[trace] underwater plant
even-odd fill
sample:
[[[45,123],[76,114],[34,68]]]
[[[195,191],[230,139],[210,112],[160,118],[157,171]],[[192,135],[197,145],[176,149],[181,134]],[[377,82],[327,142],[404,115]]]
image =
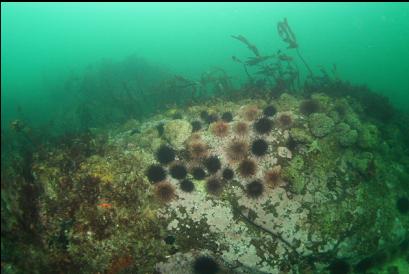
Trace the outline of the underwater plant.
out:
[[[284,42],[288,44],[288,49],[295,49],[299,57],[304,64],[308,71],[309,71],[310,77],[313,77],[313,73],[310,67],[300,53],[298,44],[295,35],[288,24],[288,22],[286,18],[284,18],[284,20],[280,22],[277,23],[277,30],[279,35]]]

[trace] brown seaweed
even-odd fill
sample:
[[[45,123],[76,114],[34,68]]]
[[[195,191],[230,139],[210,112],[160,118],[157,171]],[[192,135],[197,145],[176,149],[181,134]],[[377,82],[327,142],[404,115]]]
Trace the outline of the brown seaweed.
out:
[[[284,42],[288,44],[288,49],[298,48],[298,46],[297,41],[295,35],[288,24],[286,17],[282,22],[278,22],[277,25],[277,29],[278,33]]]
[[[295,35],[288,24],[288,22],[286,18],[281,22],[277,22],[277,30],[279,35],[282,39],[284,42],[288,44],[288,49],[295,49],[297,53],[297,54],[306,67],[309,72],[311,79],[313,76],[312,70],[300,53],[297,41]]]
[[[238,36],[231,35],[231,37],[241,42],[247,46],[255,55],[255,56],[260,57],[259,51],[255,45],[250,43],[247,38],[246,38],[242,35],[236,35]]]

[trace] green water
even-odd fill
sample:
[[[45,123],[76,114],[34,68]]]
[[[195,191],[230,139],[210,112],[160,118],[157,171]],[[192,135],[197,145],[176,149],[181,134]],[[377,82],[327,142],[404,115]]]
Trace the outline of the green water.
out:
[[[164,273],[315,273],[345,274],[349,273],[408,274],[409,150],[409,3],[60,3],[1,3],[1,143],[2,273],[153,273],[165,269]],[[284,25],[286,19],[298,45],[294,47],[278,33],[277,24]],[[265,198],[267,173],[274,188],[265,209],[251,199]],[[194,264],[179,266],[174,259],[178,251],[190,257]],[[271,230],[267,222],[273,215],[284,228],[281,234]],[[173,191],[181,183],[197,200],[188,203],[190,195],[179,191],[180,199],[175,199]],[[246,140],[235,153],[227,137],[234,131],[234,140]],[[193,212],[193,221],[174,223],[188,208]],[[193,158],[193,139],[199,143],[200,161]],[[298,222],[308,216],[305,235],[298,231]],[[164,145],[169,157],[170,161],[160,161],[159,152]],[[264,214],[267,224],[257,223],[255,209]],[[190,169],[196,164],[204,168],[198,179]],[[217,184],[232,179],[224,193]],[[233,129],[240,120],[244,125],[243,134]],[[177,159],[182,175],[172,174]],[[229,167],[231,175],[219,174],[221,168]],[[208,149],[223,160],[207,157]],[[207,222],[195,216],[215,216]],[[249,184],[246,177],[260,176]],[[267,58],[263,62],[251,65],[258,58]],[[204,179],[205,169],[211,179]]]
[[[336,64],[341,78],[359,84],[366,84],[377,92],[387,95],[397,107],[408,110],[409,32],[409,5],[405,3],[389,3],[359,4],[335,3],[324,4],[270,3],[170,4],[161,3],[143,4],[31,4],[3,3],[1,29],[2,107],[2,127],[16,116],[16,107],[20,106],[33,123],[46,122],[57,108],[65,107],[65,101],[74,95],[64,93],[62,83],[72,74],[79,75],[89,66],[103,59],[118,61],[134,54],[175,73],[197,79],[201,73],[213,67],[221,67],[238,80],[244,77],[241,67],[231,60],[231,55],[246,56],[248,50],[229,36],[242,34],[259,47],[262,52],[269,53],[285,46],[276,34],[276,23],[286,16],[294,30],[304,56],[314,70],[320,65],[328,67]]]

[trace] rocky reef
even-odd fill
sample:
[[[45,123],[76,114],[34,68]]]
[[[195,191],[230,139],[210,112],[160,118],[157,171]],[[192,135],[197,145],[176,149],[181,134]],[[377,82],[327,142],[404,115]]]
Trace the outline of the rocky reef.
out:
[[[408,157],[401,130],[366,117],[359,103],[353,98],[331,97],[321,93],[313,93],[309,99],[288,92],[276,97],[252,98],[232,101],[220,100],[165,111],[140,122],[132,120],[109,131],[95,132],[68,145],[48,147],[34,154],[32,170],[34,183],[42,188],[35,203],[38,216],[36,227],[41,248],[26,260],[36,260],[37,268],[47,272],[71,273],[78,269],[85,273],[202,273],[365,273],[407,251],[409,219]],[[409,266],[407,259],[389,267],[402,272]],[[3,269],[13,274],[13,264],[4,264]],[[13,222],[8,220],[4,231],[13,231]],[[2,194],[2,202],[12,205],[7,199],[12,198]],[[2,207],[2,218],[10,209]],[[307,100],[314,100],[314,107]]]
[[[283,20],[276,25],[279,35],[289,50],[295,50],[308,72],[307,80],[302,84],[299,69],[292,57],[280,50],[274,54],[261,54],[257,47],[242,35],[231,36],[246,46],[252,54],[245,63],[233,55],[233,60],[243,66],[249,82],[237,89],[221,68],[204,74],[197,82],[177,75],[159,88],[153,88],[149,98],[136,93],[132,97],[125,84],[126,95],[115,107],[121,110],[121,119],[114,119],[110,112],[103,113],[114,101],[109,99],[94,111],[97,116],[112,118],[116,123],[99,127],[108,120],[100,119],[92,127],[88,109],[82,112],[81,133],[63,136],[52,142],[37,142],[24,123],[13,122],[12,128],[27,144],[20,147],[21,153],[2,154],[2,245],[2,273],[157,273],[172,274],[259,273],[286,274],[409,273],[409,168],[408,117],[398,113],[385,98],[364,87],[353,86],[323,71],[321,76],[315,74],[300,53],[298,43],[287,21]]]

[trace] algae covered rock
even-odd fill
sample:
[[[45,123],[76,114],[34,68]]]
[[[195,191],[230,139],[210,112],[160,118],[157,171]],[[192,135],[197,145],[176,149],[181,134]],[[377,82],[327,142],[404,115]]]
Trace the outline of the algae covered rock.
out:
[[[167,122],[164,126],[164,138],[173,146],[177,149],[181,149],[183,148],[183,144],[187,139],[190,135],[192,131],[192,127],[190,123],[184,120],[178,119]]]
[[[358,139],[358,144],[361,148],[368,149],[374,148],[375,146],[379,144],[379,135],[377,127],[373,125],[365,125],[360,129]]]
[[[310,116],[309,121],[309,125],[311,133],[316,137],[323,137],[330,133],[334,127],[334,123],[332,119],[326,115],[322,113],[315,113]]]
[[[357,141],[358,137],[358,133],[357,130],[353,129],[351,129],[349,125],[345,123],[341,123],[336,126],[337,133],[337,138],[340,145],[346,147],[354,145]]]
[[[306,130],[299,128],[294,128],[290,129],[290,135],[292,139],[296,142],[303,143],[311,143],[313,138],[312,137],[307,130]]]
[[[290,185],[293,192],[297,193],[301,193],[305,186],[306,181],[304,176],[302,172],[304,167],[304,162],[303,158],[298,155],[292,159],[287,167],[283,169],[283,177],[290,182]]]

